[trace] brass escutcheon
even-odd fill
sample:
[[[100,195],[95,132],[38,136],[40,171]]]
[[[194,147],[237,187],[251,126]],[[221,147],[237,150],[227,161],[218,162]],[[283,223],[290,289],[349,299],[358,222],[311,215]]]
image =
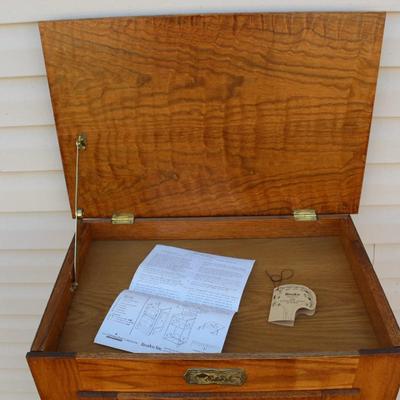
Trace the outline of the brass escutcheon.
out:
[[[214,369],[202,368],[190,368],[185,372],[184,377],[188,384],[209,385],[215,384],[222,385],[242,385],[246,380],[246,374],[244,370],[240,368]]]

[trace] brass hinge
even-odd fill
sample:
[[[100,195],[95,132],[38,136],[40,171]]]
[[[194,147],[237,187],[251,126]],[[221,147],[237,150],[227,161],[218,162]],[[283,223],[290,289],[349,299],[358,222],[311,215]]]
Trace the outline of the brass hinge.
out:
[[[112,224],[133,224],[134,222],[134,214],[130,213],[118,213],[114,214],[113,213],[111,220]]]
[[[317,215],[314,209],[298,209],[293,211],[293,215],[295,220],[298,221],[316,221],[317,219]]]

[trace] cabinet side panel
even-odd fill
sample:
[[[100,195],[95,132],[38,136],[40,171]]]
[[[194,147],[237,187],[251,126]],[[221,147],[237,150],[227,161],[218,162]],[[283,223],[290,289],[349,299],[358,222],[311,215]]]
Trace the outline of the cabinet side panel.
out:
[[[71,289],[71,285],[73,274],[74,244],[74,240],[72,239],[58,277],[44,313],[33,343],[31,349],[33,351],[56,351],[59,337],[63,328],[68,311],[73,295]],[[79,252],[78,258],[79,265],[83,265],[84,261],[90,242],[90,232],[89,227],[85,225],[81,225],[80,229]]]
[[[34,353],[28,353],[27,358],[36,386],[42,400],[68,400],[77,399],[77,393],[79,389],[79,376],[77,368],[76,360],[73,356],[69,357],[51,357],[41,356]]]
[[[350,263],[355,279],[369,315],[376,334],[382,345],[387,347],[396,346],[400,346],[400,330],[389,304],[386,298],[382,287],[378,279],[351,218],[342,221],[342,242]]]
[[[400,379],[400,353],[395,354],[375,355],[363,355],[360,357],[359,368],[356,377],[354,386],[361,389],[361,398],[364,400],[395,400],[398,393],[399,393]]]

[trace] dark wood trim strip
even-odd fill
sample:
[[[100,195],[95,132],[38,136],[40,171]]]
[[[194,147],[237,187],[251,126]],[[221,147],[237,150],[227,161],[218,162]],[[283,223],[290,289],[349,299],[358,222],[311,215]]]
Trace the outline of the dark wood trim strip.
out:
[[[27,360],[28,359],[33,358],[49,358],[47,359],[56,358],[61,359],[61,358],[65,359],[66,358],[76,358],[77,354],[78,353],[72,352],[65,352],[51,351],[53,352],[47,351],[29,351],[26,355]]]
[[[127,400],[180,400],[184,399],[199,400],[213,400],[217,399],[242,400],[253,400],[260,399],[264,400],[285,399],[305,400],[320,399],[336,399],[338,400],[346,398],[355,400],[360,398],[360,389],[330,389],[326,390],[297,391],[297,390],[273,392],[235,393],[198,393],[157,393],[151,392],[147,393],[123,392],[79,392],[78,399],[104,399]]]
[[[339,400],[344,399],[360,399],[360,389],[330,389],[326,390],[297,390],[274,392],[262,392],[234,394],[230,393],[141,393],[126,392],[124,393],[110,392],[78,392],[78,399],[106,399],[131,400],[169,400],[186,398],[194,400],[227,399],[240,399],[247,400],[264,399],[268,400],[281,399],[294,399],[298,400],[309,399],[335,399]]]

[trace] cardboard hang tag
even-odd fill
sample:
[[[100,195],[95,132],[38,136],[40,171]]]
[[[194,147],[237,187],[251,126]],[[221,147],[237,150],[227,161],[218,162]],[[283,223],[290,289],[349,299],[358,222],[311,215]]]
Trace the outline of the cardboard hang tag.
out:
[[[315,314],[317,300],[314,292],[309,288],[303,285],[295,284],[287,284],[279,286],[274,289],[272,299],[268,322],[280,325],[293,327],[298,314],[305,314],[311,316]]]

